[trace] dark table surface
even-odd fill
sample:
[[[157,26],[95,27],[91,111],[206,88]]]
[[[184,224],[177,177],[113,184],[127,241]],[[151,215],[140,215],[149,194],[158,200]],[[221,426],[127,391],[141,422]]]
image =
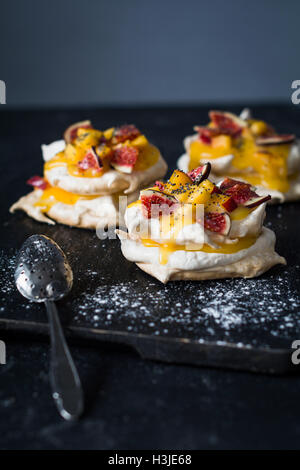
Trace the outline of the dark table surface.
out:
[[[299,405],[300,379],[298,375],[280,377],[157,363],[143,360],[128,348],[106,343],[71,343],[72,352],[82,379],[86,397],[86,412],[79,423],[68,423],[61,420],[52,402],[48,377],[48,342],[46,338],[0,331],[0,339],[7,343],[7,365],[0,365],[0,423],[1,449],[176,449],[248,449],[299,448],[300,428],[300,409]],[[0,110],[0,146],[2,166],[2,178],[8,178],[11,183],[11,191],[1,195],[2,217],[1,224],[5,223],[12,217],[5,211],[13,201],[27,189],[18,174],[19,160],[26,162],[29,176],[41,172],[40,143],[54,141],[69,123],[89,118],[102,127],[125,122],[135,122],[150,138],[155,136],[155,142],[166,157],[171,169],[182,151],[182,138],[190,132],[194,124],[206,121],[208,108],[177,107],[141,109],[125,108],[35,111],[8,111],[3,105]],[[255,115],[272,123],[279,131],[299,133],[300,116],[298,107],[268,106],[255,106]],[[181,122],[182,133],[173,132]]]

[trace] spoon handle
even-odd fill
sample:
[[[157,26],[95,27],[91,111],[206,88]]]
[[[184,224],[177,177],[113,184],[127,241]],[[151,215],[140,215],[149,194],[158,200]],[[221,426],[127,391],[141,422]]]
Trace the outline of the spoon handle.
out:
[[[53,397],[60,414],[65,420],[73,420],[79,417],[83,410],[83,393],[79,376],[65,339],[55,303],[51,301],[45,301],[50,327],[51,347],[50,381],[51,381]]]

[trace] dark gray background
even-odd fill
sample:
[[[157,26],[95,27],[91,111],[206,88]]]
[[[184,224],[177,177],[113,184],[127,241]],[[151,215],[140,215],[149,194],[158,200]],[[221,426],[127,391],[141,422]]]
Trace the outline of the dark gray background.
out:
[[[0,0],[0,79],[7,81],[7,105],[49,105],[167,103],[174,102],[178,103],[276,101],[290,102],[291,82],[300,77],[298,48],[300,36],[299,30],[300,2],[291,0],[214,0],[210,1],[190,0],[29,0]]]

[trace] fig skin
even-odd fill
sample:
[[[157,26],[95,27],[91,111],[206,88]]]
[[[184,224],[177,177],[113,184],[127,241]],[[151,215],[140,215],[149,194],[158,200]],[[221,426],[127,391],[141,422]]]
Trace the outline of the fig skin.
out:
[[[250,208],[254,208],[257,207],[263,203],[264,203],[270,200],[272,196],[268,195],[266,196],[259,196],[255,198],[255,197],[249,200],[245,203],[244,202],[244,206],[250,209]]]
[[[203,165],[189,172],[188,175],[193,182],[198,185],[199,184],[203,181],[208,178],[211,170],[211,164],[212,163],[208,162]]]
[[[281,134],[283,135],[264,136],[258,137],[256,140],[256,145],[261,146],[273,145],[277,145],[291,143],[295,141],[296,137],[294,134]]]

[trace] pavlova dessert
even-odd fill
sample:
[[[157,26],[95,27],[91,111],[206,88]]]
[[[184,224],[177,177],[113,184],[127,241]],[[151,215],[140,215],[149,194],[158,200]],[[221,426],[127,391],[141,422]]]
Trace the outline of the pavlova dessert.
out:
[[[188,172],[209,160],[212,166],[212,180],[218,181],[227,176],[247,182],[256,187],[260,195],[272,195],[272,202],[281,202],[300,199],[300,156],[299,143],[296,139],[295,135],[289,134],[280,135],[266,122],[252,118],[249,110],[244,110],[239,117],[230,113],[218,111],[209,112],[210,123],[205,126],[195,126],[195,134],[185,138],[184,145],[186,153],[178,159],[178,168]]]
[[[167,182],[157,181],[153,187],[141,191],[139,199],[128,206],[124,215],[128,232],[117,230],[123,255],[130,261],[135,262],[143,270],[164,283],[170,280],[199,280],[238,277],[251,278],[262,274],[276,264],[286,264],[286,260],[275,252],[275,235],[273,231],[263,226],[266,204],[270,199],[270,195],[260,196],[250,184],[229,178],[222,179],[217,185],[208,179],[211,165],[208,163],[188,173],[176,169]]]
[[[114,226],[123,224],[123,217],[126,206],[122,209],[119,208],[119,197],[127,195],[127,202],[131,202],[137,198],[139,189],[164,176],[167,170],[167,166],[160,153],[134,125],[126,125],[101,131],[94,128],[89,120],[71,125],[64,133],[64,140],[56,141],[48,145],[42,145],[42,150],[44,161],[44,177],[34,176],[26,182],[33,187],[33,191],[21,198],[10,208],[11,213],[20,208],[34,219],[51,224],[58,222],[72,226],[88,228],[98,228]]]

